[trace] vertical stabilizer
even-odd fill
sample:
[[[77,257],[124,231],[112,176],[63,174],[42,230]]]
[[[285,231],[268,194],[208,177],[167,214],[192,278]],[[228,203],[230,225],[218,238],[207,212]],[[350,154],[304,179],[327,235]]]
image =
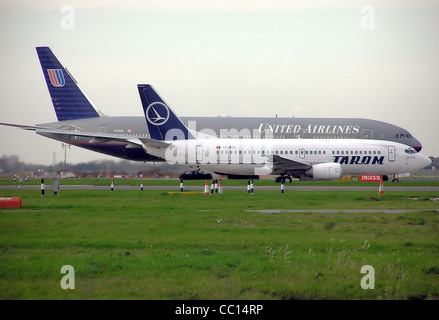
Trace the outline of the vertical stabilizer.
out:
[[[49,47],[37,47],[36,49],[42,68],[46,82],[52,101],[58,121],[80,119],[99,117],[100,115],[96,107],[77,83],[71,75],[53,53]]]
[[[179,140],[194,139],[194,137],[187,128],[158,94],[150,84],[139,84],[138,89],[150,135],[152,139],[163,141],[166,140]]]

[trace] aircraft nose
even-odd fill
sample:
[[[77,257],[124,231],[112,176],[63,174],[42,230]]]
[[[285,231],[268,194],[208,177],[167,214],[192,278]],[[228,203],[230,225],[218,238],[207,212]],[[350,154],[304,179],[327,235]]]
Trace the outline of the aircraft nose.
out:
[[[421,168],[424,168],[430,165],[431,165],[432,161],[430,158],[424,155],[422,155],[423,167]]]
[[[413,145],[412,147],[418,152],[420,152],[422,149],[422,145],[419,140],[415,139],[414,140]]]

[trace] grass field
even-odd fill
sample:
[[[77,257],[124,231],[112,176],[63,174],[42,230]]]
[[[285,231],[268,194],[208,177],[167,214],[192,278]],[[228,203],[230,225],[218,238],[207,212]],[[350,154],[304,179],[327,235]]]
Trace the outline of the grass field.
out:
[[[135,191],[121,190],[114,191],[64,190],[57,196],[48,195],[41,197],[38,190],[0,190],[0,196],[22,196],[24,208],[17,210],[0,209],[0,299],[412,299],[439,299],[439,214],[435,210],[439,209],[439,202],[428,199],[439,196],[438,192],[386,192],[382,196],[376,191],[308,191],[286,192],[264,191],[249,195],[244,191],[228,191],[221,195],[208,196],[201,194],[182,195],[160,190]],[[419,211],[400,214],[370,213],[288,213],[270,214],[246,211],[261,209],[377,209],[411,209]],[[60,285],[63,275],[60,271],[63,265],[72,265],[75,271],[75,290],[63,290]],[[360,269],[365,265],[373,266],[375,273],[375,289],[363,290],[360,284],[363,276]]]

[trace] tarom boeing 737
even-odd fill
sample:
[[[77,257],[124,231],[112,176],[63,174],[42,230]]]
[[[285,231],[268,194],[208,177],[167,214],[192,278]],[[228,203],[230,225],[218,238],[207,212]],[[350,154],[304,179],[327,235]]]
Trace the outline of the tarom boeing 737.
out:
[[[424,155],[417,152],[411,147],[400,143],[381,140],[355,139],[279,139],[265,138],[231,139],[217,138],[207,134],[194,131],[185,126],[172,110],[150,85],[137,85],[145,115],[150,137],[139,138],[140,144],[147,153],[164,160],[170,164],[186,165],[192,169],[201,169],[221,174],[252,175],[279,175],[284,178],[290,177],[309,178],[317,180],[331,180],[338,179],[343,175],[385,175],[406,173],[419,170],[430,164],[431,160]],[[154,121],[159,115],[160,121]]]

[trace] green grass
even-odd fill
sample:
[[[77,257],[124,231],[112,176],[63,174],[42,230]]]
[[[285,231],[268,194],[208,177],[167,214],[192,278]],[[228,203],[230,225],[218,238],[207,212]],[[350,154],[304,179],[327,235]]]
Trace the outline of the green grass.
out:
[[[41,197],[38,190],[0,190],[0,196],[22,196],[23,208],[19,210],[0,210],[0,299],[382,299],[439,298],[439,214],[433,210],[439,209],[439,203],[427,199],[438,196],[438,192],[386,192],[381,196],[378,192],[356,191],[285,192],[265,191],[249,195],[244,191],[228,191],[222,195],[171,195],[162,190],[130,191],[97,191],[83,190],[61,191],[60,195]],[[412,209],[420,211],[401,214],[368,213],[290,213],[268,214],[245,211],[261,209],[377,209]],[[60,281],[63,276],[60,272],[62,265],[72,265],[75,270],[75,290],[61,290]],[[360,272],[362,265],[372,265],[375,270],[375,290],[363,290],[359,284],[363,276]]]

